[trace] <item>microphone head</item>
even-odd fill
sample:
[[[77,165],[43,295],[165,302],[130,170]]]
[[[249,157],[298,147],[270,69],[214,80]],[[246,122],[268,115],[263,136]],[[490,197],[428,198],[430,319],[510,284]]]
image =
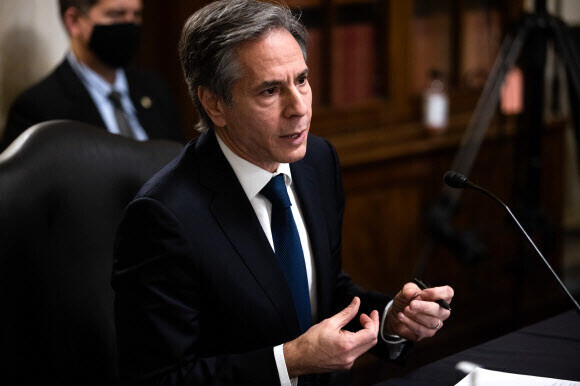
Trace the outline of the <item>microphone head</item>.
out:
[[[445,184],[451,187],[459,189],[462,189],[470,186],[470,183],[468,179],[463,175],[457,172],[453,171],[447,171],[444,176],[443,179]]]

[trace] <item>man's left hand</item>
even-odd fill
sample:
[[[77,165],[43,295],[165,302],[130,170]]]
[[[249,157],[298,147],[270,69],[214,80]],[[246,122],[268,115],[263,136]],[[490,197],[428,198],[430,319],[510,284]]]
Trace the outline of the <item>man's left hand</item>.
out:
[[[444,300],[449,304],[453,298],[454,292],[450,286],[435,287],[422,290],[414,283],[407,283],[399,293],[395,297],[387,315],[384,327],[387,334],[396,335],[411,341],[418,341],[424,338],[432,337],[443,325],[443,323],[450,315],[450,311],[445,309],[435,302],[437,300]]]

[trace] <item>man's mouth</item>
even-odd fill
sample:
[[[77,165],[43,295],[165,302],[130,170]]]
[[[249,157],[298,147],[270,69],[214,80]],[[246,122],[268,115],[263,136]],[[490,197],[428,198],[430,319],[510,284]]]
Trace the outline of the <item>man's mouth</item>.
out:
[[[291,134],[283,135],[282,134],[281,138],[288,139],[296,139],[300,137],[304,134],[306,130],[302,130]]]

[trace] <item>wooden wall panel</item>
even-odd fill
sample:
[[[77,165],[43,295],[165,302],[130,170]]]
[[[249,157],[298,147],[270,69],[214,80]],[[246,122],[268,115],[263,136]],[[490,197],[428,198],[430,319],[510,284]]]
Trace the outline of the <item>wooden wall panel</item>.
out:
[[[420,197],[419,190],[412,186],[379,186],[372,189],[348,194],[348,203],[345,214],[344,223],[344,229],[345,241],[343,245],[343,255],[349,257],[344,260],[344,269],[352,275],[355,281],[371,288],[389,293],[399,290],[405,277],[410,278],[412,267],[409,263],[409,257],[418,255],[417,244],[414,236],[415,230],[420,227]]]

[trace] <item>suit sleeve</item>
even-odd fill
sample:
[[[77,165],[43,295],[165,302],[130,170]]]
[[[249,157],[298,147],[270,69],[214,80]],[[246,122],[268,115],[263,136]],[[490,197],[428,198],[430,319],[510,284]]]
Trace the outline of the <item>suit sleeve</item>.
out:
[[[115,262],[112,282],[115,293],[115,309],[120,370],[121,380],[127,385],[274,385],[279,383],[272,347],[265,347],[248,352],[236,353],[222,352],[221,348],[200,347],[200,338],[204,333],[204,324],[212,319],[203,313],[203,303],[212,296],[205,293],[193,251],[175,216],[154,199],[142,198],[133,202],[126,210],[117,235],[115,250]]]

